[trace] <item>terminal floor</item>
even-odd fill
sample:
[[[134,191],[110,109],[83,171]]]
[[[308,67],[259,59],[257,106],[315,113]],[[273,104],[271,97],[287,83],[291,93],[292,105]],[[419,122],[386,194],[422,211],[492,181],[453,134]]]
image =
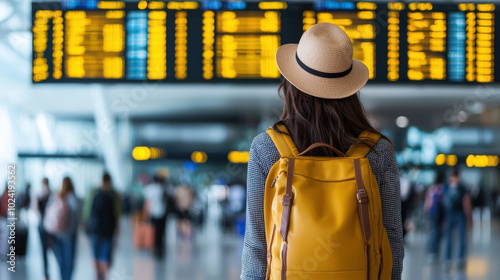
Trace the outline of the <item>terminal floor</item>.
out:
[[[114,257],[115,259],[108,280],[238,280],[241,264],[242,238],[232,235],[222,234],[215,228],[198,231],[193,244],[188,244],[176,236],[175,221],[169,221],[167,228],[168,256],[162,261],[155,261],[151,256],[150,252],[133,250],[131,226],[126,220],[122,225],[122,230]],[[494,223],[491,230],[491,234],[477,231],[475,235],[471,233],[469,237],[469,256],[466,268],[462,272],[452,269],[450,273],[443,272],[442,263],[428,264],[424,251],[426,237],[422,234],[410,233],[407,240],[404,264],[403,280],[446,280],[479,279],[496,280],[500,279],[500,227],[498,223]],[[27,256],[23,259],[18,259],[16,263],[16,272],[8,272],[6,262],[0,263],[0,280],[43,280],[39,238],[35,227],[31,227],[30,231]],[[90,246],[87,237],[82,232],[79,236],[78,248],[73,280],[95,280]],[[51,280],[59,280],[57,265],[54,255],[49,254]]]

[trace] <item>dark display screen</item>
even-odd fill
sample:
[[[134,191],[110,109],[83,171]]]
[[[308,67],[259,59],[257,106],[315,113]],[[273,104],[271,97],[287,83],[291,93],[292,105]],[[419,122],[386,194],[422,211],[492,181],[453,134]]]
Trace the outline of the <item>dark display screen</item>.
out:
[[[34,83],[83,82],[163,82],[167,83],[206,82],[246,83],[260,81],[278,82],[280,75],[274,60],[276,50],[282,44],[298,42],[302,33],[316,23],[331,22],[343,28],[353,41],[354,57],[364,62],[369,69],[371,82],[390,83],[416,83],[420,81],[448,83],[490,83],[500,81],[498,66],[495,55],[496,36],[495,23],[496,14],[495,5],[490,3],[472,3],[392,2],[388,3],[319,1],[315,2],[270,2],[216,1],[190,2],[140,1],[136,2],[81,0],[68,0],[59,2],[36,2],[32,4],[33,59],[32,78]]]

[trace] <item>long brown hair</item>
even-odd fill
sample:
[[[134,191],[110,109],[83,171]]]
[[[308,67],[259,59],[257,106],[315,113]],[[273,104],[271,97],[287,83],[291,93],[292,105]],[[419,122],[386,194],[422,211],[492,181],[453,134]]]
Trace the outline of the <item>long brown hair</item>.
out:
[[[273,127],[274,130],[279,132],[284,133],[278,129],[277,124],[284,124],[289,131],[291,137],[299,151],[303,151],[312,144],[320,142],[326,143],[346,153],[350,146],[357,141],[357,138],[362,131],[379,132],[369,123],[364,109],[357,94],[341,99],[327,99],[319,98],[306,94],[294,86],[284,78],[278,90],[281,99],[285,101],[283,113],[280,119]],[[308,155],[321,156],[337,156],[334,152],[326,148],[318,148],[308,153]],[[363,141],[366,144],[372,146],[376,143],[370,143]]]
[[[60,192],[59,191],[59,196],[63,199],[65,199],[70,193],[74,193],[74,187],[71,179],[69,178],[71,177],[64,177],[62,182],[62,186]]]

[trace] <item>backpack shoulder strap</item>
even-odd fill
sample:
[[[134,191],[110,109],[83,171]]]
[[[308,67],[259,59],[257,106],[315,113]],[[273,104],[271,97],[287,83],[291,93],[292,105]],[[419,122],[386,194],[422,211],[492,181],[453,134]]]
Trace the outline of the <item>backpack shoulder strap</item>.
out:
[[[266,132],[268,133],[278,150],[281,156],[291,158],[295,157],[299,154],[298,150],[292,140],[285,125],[279,124],[277,128],[287,134],[276,132],[272,127],[268,128]]]
[[[359,140],[368,140],[366,141],[371,142],[374,144],[369,146],[362,142],[357,142],[351,146],[349,150],[347,151],[346,156],[349,157],[364,158],[371,150],[381,137],[382,136],[378,133],[367,131],[363,131],[358,137]]]

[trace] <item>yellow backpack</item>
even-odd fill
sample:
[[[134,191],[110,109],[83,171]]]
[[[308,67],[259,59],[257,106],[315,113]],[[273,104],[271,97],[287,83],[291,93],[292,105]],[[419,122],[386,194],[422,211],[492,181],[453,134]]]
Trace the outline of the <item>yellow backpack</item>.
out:
[[[308,279],[317,280],[391,279],[392,255],[388,237],[382,222],[381,201],[377,182],[366,156],[372,147],[360,143],[350,148],[346,155],[328,144],[316,142],[300,154],[289,135],[276,132],[271,127],[267,131],[282,156],[272,167],[266,181],[264,207],[267,247],[267,279],[296,280]],[[327,147],[337,152],[340,157],[315,157],[302,155],[318,147]],[[380,135],[365,131],[358,137],[375,143],[380,139]],[[286,126],[280,125],[279,129],[287,133]]]

